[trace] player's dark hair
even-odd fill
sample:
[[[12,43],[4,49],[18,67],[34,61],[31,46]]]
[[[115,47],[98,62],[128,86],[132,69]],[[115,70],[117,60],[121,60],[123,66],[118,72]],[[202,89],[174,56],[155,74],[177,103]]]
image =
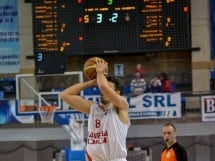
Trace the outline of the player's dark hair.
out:
[[[172,126],[175,132],[176,130],[176,128],[174,124],[170,122],[167,123],[162,126],[164,127],[168,126]]]
[[[120,91],[120,95],[124,94],[123,93],[123,88],[118,79],[114,77],[110,76],[107,77],[108,82],[112,82],[115,86],[115,90],[119,90]]]

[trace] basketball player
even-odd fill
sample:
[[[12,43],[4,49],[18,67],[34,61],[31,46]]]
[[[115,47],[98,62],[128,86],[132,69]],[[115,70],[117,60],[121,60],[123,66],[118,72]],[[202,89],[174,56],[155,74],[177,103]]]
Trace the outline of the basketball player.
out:
[[[126,161],[127,152],[126,147],[126,138],[128,129],[130,125],[130,121],[128,113],[129,106],[125,98],[121,96],[119,84],[114,78],[104,76],[106,75],[105,70],[108,64],[103,59],[99,58],[96,62],[97,66],[96,67],[97,75],[96,79],[85,82],[78,83],[64,90],[61,94],[61,98],[66,102],[72,107],[84,113],[89,114],[88,127],[87,152],[93,161]],[[96,103],[82,98],[79,94],[83,89],[97,85],[101,92],[101,104]]]
[[[163,138],[166,144],[166,147],[162,150],[161,157],[161,161],[188,161],[187,153],[184,147],[177,142],[176,139],[176,130],[175,126],[171,123],[168,123],[163,126]]]

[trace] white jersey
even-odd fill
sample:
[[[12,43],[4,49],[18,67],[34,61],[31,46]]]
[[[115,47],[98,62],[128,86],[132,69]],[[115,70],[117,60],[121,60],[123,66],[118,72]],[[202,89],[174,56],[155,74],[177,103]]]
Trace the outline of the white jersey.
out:
[[[120,121],[114,108],[112,104],[109,108],[107,112],[105,112],[101,107],[100,109],[99,104],[94,104],[91,106],[90,113],[88,123],[88,132],[87,147],[87,151],[89,155],[92,159],[94,161],[126,161],[127,152],[126,145],[126,138],[128,129],[130,125],[131,124],[125,124]]]

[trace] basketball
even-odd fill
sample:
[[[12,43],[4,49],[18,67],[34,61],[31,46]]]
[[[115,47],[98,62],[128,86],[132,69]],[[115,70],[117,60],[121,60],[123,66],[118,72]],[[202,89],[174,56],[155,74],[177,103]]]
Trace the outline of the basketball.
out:
[[[96,59],[99,57],[92,57],[88,59],[87,59],[84,65],[84,75],[85,75],[87,79],[92,80],[90,79],[95,79],[96,77]]]
[[[97,74],[96,71],[96,59],[100,58],[98,57],[92,57],[88,59],[87,59],[84,65],[84,73],[85,77],[89,80],[95,79]],[[107,70],[104,72],[107,73]]]

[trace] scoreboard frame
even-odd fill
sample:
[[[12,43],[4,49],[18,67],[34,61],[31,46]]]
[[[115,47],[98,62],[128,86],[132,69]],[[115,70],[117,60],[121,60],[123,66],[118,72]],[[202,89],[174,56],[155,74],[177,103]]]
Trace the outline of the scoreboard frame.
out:
[[[191,5],[190,0],[182,0],[178,1],[174,0],[147,0],[141,1],[125,0],[121,1],[111,0],[77,0],[73,1],[67,0],[32,0],[33,32],[34,54],[43,53],[64,54],[69,56],[76,55],[90,56],[91,55],[131,55],[149,52],[192,50],[191,43]]]

